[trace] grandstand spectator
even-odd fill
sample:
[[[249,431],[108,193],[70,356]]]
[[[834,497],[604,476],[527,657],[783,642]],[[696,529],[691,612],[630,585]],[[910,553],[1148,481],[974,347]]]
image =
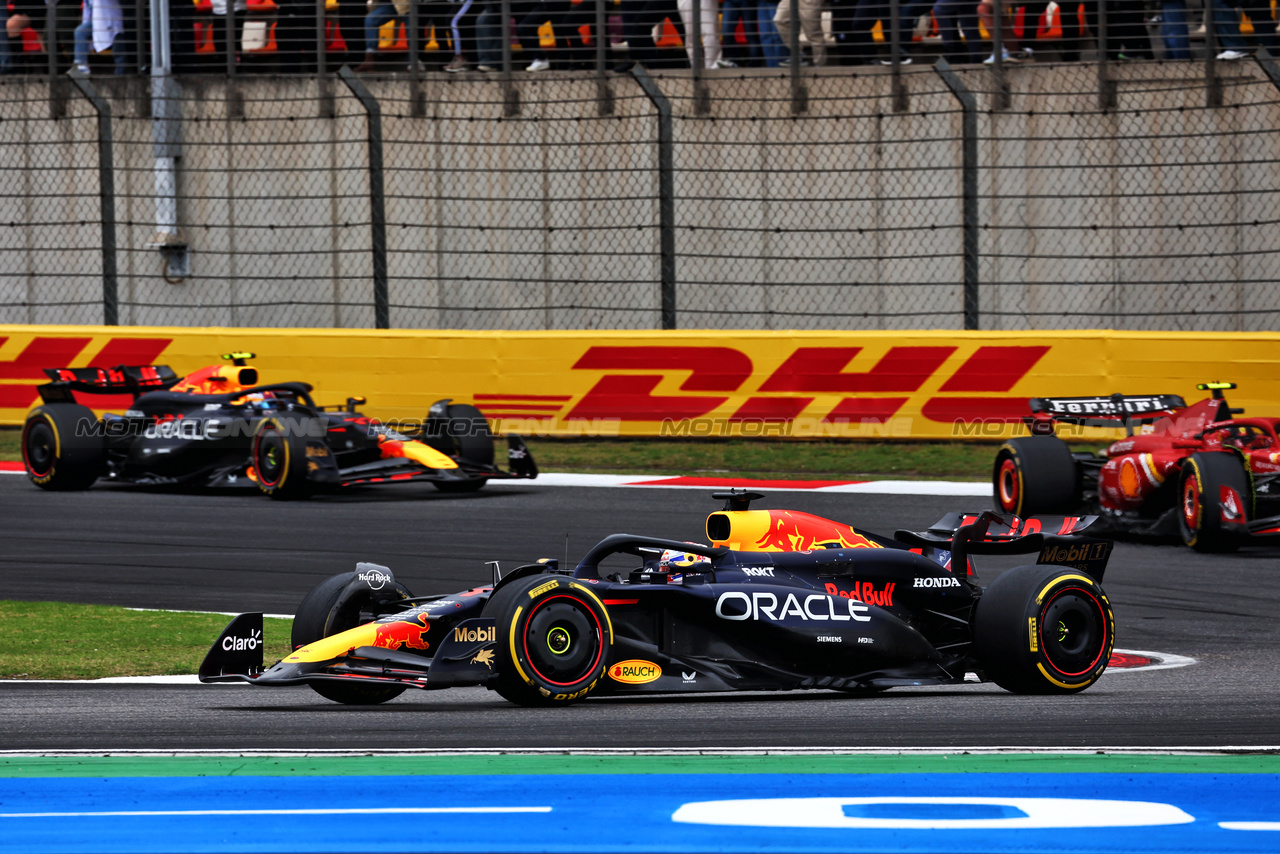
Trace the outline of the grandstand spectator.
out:
[[[129,73],[133,58],[133,43],[136,36],[136,8],[127,8],[127,2],[122,6],[120,0],[83,0],[82,23],[75,29],[75,64],[88,74],[88,55],[90,46],[97,53],[102,53],[109,49],[112,53],[115,74],[122,75]]]
[[[812,64],[822,66],[827,64],[827,50],[822,25],[823,0],[797,0],[797,8],[798,24],[809,45],[812,58]],[[783,0],[779,4],[773,20],[783,44],[789,49],[791,44],[791,0]],[[803,65],[809,62],[802,57],[789,57],[784,63],[798,62]],[[881,0],[859,0],[858,7],[864,2],[878,4]]]
[[[89,74],[88,56],[92,48],[93,38],[92,0],[83,0],[81,22],[76,28],[74,34],[74,60],[75,68],[85,74]]]
[[[450,16],[450,31],[452,38],[454,55],[452,60],[442,69],[447,72],[459,72],[467,69],[469,65],[465,55],[464,43],[461,32],[462,22],[473,7],[475,0],[462,0],[456,12]]]
[[[397,27],[404,21],[409,11],[410,0],[379,0],[374,7],[365,18],[364,27],[365,59],[354,71],[364,73],[374,70],[375,64],[375,56],[378,45],[380,28],[389,21],[394,21]]]
[[[700,29],[703,51],[703,67],[710,69],[719,68],[722,52],[718,23],[719,19],[719,12],[717,0],[678,0],[677,4],[687,38],[684,43],[691,68],[694,63],[694,43],[693,39],[695,6],[696,1],[700,14]]]
[[[756,0],[757,4],[758,40],[760,44],[762,57],[766,67],[777,68],[782,62],[789,54],[788,46],[783,41],[774,21],[780,3],[775,0]]]
[[[1248,15],[1254,31],[1253,38],[1256,46],[1266,47],[1273,57],[1277,55],[1280,45],[1277,39],[1277,21],[1272,16],[1269,0],[1213,0],[1213,19],[1221,52],[1216,57],[1221,60],[1238,60],[1248,56],[1247,46],[1240,28],[1239,10]]]
[[[0,41],[0,73],[6,73],[17,70],[24,64],[24,57],[22,32],[29,27],[33,29],[43,47],[47,16],[47,7],[44,0],[14,0],[10,11],[4,1],[0,0],[0,15],[4,20]]]
[[[933,13],[938,23],[944,57],[952,64],[977,63],[981,61],[979,48],[977,8],[973,0],[938,0],[933,9]]]
[[[502,43],[503,29],[501,15],[501,4],[496,0],[488,0],[476,22],[477,62],[476,70],[487,72],[501,70],[502,62]]]
[[[629,59],[648,67],[656,67],[659,61],[659,54],[653,38],[654,29],[661,26],[665,20],[670,19],[684,42],[688,42],[676,0],[622,0],[621,11],[624,35],[628,46]]]
[[[1164,59],[1185,60],[1191,59],[1189,40],[1189,33],[1186,20],[1186,0],[1164,0],[1161,11],[1160,34],[1164,47]]]
[[[533,72],[545,71],[551,68],[550,58],[547,51],[542,47],[539,31],[543,25],[551,22],[554,30],[556,22],[566,10],[560,7],[568,5],[569,0],[538,0],[519,20],[516,29],[517,38],[521,46],[521,55],[533,57],[526,70]]]
[[[724,0],[721,9],[722,22],[720,67],[755,66],[762,64],[763,58],[759,35],[759,25],[755,0]],[[736,33],[739,22],[742,26],[746,43],[745,47],[738,46]]]

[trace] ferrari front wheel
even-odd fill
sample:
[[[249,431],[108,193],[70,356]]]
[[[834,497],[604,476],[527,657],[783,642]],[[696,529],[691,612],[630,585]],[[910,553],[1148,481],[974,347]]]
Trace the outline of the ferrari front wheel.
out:
[[[984,590],[973,617],[974,653],[986,676],[1008,691],[1025,694],[1076,693],[1090,687],[1105,672],[1114,643],[1114,618],[1108,598],[1094,578],[1075,568],[1049,565],[1033,565],[1009,569]]]
[[[521,578],[499,588],[485,607],[485,616],[496,617],[498,630],[497,673],[493,688],[507,700],[525,706],[565,705],[583,699],[595,688],[607,667],[612,641],[612,627],[607,611],[597,596],[584,585],[570,578],[541,575]]]

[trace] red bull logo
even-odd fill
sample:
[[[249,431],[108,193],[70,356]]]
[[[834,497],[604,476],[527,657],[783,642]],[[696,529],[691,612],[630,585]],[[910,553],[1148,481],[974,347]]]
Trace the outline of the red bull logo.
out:
[[[881,607],[892,607],[892,601],[895,582],[889,582],[882,590],[876,590],[872,582],[854,582],[850,590],[839,589],[836,584],[827,582],[824,586],[827,593],[833,596],[838,596]]]
[[[375,625],[375,637],[372,646],[396,650],[403,648],[426,650],[430,645],[424,636],[430,631],[430,625],[425,614],[419,614],[414,622],[398,621]]]

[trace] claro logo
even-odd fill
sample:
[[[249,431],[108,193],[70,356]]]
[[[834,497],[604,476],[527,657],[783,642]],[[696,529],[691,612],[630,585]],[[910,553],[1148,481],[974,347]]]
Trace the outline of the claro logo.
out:
[[[721,594],[716,603],[715,613],[718,618],[732,621],[761,620],[784,622],[791,618],[807,621],[849,621],[868,622],[872,618],[866,614],[870,607],[851,598],[847,599],[821,594],[806,595],[802,600],[795,594],[789,594],[780,602],[778,596],[769,592],[753,592],[729,591]]]
[[[230,636],[224,637],[221,646],[224,651],[253,651],[258,649],[262,644],[262,633],[258,630],[253,630],[249,637],[238,637]]]

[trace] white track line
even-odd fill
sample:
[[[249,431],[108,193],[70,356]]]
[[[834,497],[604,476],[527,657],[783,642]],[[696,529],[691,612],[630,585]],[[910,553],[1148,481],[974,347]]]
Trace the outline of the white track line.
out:
[[[724,747],[710,746],[687,748],[610,747],[606,748],[514,748],[492,749],[471,748],[367,749],[256,749],[224,750],[198,749],[77,749],[55,750],[0,750],[0,759],[64,758],[77,759],[93,757],[146,759],[151,758],[386,758],[536,756],[658,757],[835,756],[912,756],[1038,754],[1070,756],[1108,754],[1141,755],[1251,755],[1280,753],[1280,745],[1232,745],[1170,746],[1162,747],[1110,745],[1078,746],[957,746],[946,747]]]
[[[43,818],[210,816],[289,815],[377,815],[400,814],[462,814],[547,813],[552,812],[552,807],[490,806],[475,807],[413,807],[391,808],[331,808],[285,809],[138,811],[0,813],[0,818]]]
[[[531,486],[615,488],[660,488],[694,490],[741,488],[755,488],[771,492],[801,492],[980,497],[990,497],[992,486],[985,482],[879,480],[833,484],[811,487],[796,485],[756,485],[750,480],[729,477],[719,478],[725,484],[694,485],[661,483],[675,478],[670,475],[616,475],[560,473],[542,473],[534,480],[494,480],[489,482],[488,487],[526,487]],[[0,469],[0,474],[25,475],[23,470]]]
[[[800,492],[990,497],[991,485],[985,482],[923,481],[885,480],[832,484],[811,487],[796,485],[781,486],[767,482],[760,484],[730,476],[712,479],[724,482],[720,484],[688,484],[666,483],[677,478],[669,475],[621,475],[554,473],[542,473],[533,481],[511,480],[507,481],[491,480],[489,487],[508,486],[531,486],[617,488],[654,488],[696,490],[707,490],[735,488],[759,489],[768,492]]]

